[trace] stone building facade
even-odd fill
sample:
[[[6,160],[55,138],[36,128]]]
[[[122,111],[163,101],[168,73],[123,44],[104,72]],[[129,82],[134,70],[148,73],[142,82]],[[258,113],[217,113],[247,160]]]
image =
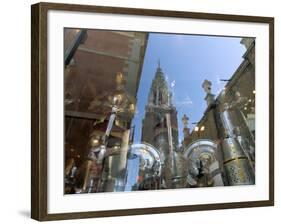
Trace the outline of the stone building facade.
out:
[[[218,148],[217,159],[218,163],[217,167],[221,170],[223,179],[224,185],[230,185],[253,184],[255,183],[255,99],[255,42],[253,38],[243,38],[240,43],[246,46],[246,51],[242,58],[245,58],[219,95],[215,98],[211,91],[211,83],[206,79],[203,84],[206,94],[206,109],[203,116],[190,134],[191,142],[199,141],[201,139],[209,139],[215,142]]]
[[[154,79],[153,79],[148,97],[148,102],[145,108],[145,114],[142,123],[142,135],[141,139],[143,143],[148,143],[158,149],[163,160],[162,164],[163,166],[162,185],[159,185],[159,188],[176,188],[182,185],[182,178],[184,170],[184,165],[181,154],[179,153],[178,130],[177,110],[172,101],[172,95],[159,62],[155,75]]]

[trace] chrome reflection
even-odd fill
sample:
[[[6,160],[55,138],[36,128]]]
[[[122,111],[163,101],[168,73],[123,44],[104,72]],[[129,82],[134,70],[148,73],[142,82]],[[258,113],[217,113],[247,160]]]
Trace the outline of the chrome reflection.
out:
[[[125,191],[138,190],[159,189],[161,182],[161,178],[163,163],[164,159],[160,152],[153,146],[149,144],[145,143],[141,143],[139,144],[135,144],[131,145],[129,149],[127,171],[126,184]]]
[[[224,185],[221,172],[221,166],[218,161],[219,161],[218,154],[218,145],[214,142],[210,140],[204,139],[199,139],[191,144],[184,150],[183,155],[187,162],[187,181],[190,187],[197,187],[218,186],[222,186]]]

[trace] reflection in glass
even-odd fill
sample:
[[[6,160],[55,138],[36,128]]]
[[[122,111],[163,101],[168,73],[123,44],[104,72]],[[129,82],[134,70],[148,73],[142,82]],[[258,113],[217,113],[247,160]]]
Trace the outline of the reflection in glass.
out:
[[[72,29],[67,28],[64,33],[64,47],[65,63],[64,78],[65,168],[64,172],[65,194],[169,189],[243,185],[255,184],[255,38],[221,37],[154,33]]]

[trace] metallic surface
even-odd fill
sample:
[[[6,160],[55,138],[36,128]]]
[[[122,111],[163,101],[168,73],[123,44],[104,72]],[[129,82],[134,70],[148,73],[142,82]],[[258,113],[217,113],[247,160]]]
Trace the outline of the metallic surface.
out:
[[[223,125],[224,133],[225,134],[221,144],[222,146],[224,165],[224,169],[225,169],[229,185],[247,185],[255,183],[255,176],[248,158],[239,142],[238,138],[239,134],[239,130],[237,125],[234,124],[237,119],[237,114],[232,111],[229,107],[225,102],[223,110],[220,114],[220,118]],[[226,100],[225,99],[223,94],[222,101]]]
[[[211,186],[209,185],[218,186],[224,186],[222,179],[220,166],[218,161],[217,154],[219,153],[218,149],[218,145],[214,142],[210,140],[206,139],[199,139],[191,144],[183,150],[183,155],[186,160],[188,172],[187,170],[187,180],[188,184],[192,187],[197,186]],[[200,183],[201,180],[204,175],[203,183]],[[200,178],[200,169],[202,169],[202,173]],[[201,163],[203,167],[200,167]]]
[[[127,182],[129,182],[127,191],[128,190],[135,190],[134,188],[141,186],[144,182],[149,182],[154,181],[160,179],[163,169],[162,171],[163,166],[164,158],[156,148],[151,145],[146,143],[141,143],[143,144],[134,144],[130,146],[129,153],[129,160],[133,158],[137,160],[139,165],[138,170],[134,172],[130,172],[130,167],[128,167],[127,172]],[[131,180],[136,180],[134,181]]]

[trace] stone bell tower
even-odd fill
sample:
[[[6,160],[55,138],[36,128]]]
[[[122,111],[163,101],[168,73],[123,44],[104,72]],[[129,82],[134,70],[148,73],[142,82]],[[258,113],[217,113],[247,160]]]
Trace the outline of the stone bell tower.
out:
[[[142,142],[148,143],[152,145],[158,149],[164,159],[164,162],[169,169],[172,169],[173,165],[173,157],[174,151],[176,151],[178,147],[178,133],[177,110],[173,105],[171,101],[171,93],[169,89],[168,84],[166,80],[163,72],[160,66],[160,62],[158,62],[158,66],[156,70],[155,76],[152,82],[150,90],[148,97],[148,102],[145,108],[145,116],[142,122]],[[173,171],[168,170],[169,175],[173,175]],[[173,179],[169,177],[168,179]]]

